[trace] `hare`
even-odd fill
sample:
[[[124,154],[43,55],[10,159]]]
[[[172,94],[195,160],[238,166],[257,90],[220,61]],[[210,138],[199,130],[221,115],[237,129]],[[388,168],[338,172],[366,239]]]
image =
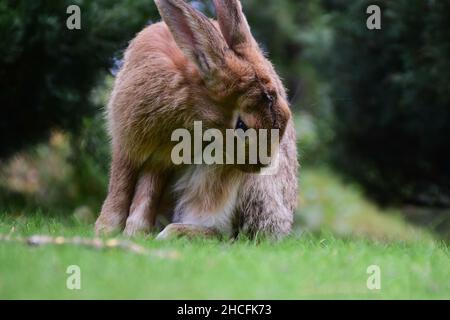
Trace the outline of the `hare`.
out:
[[[279,77],[253,37],[239,0],[214,0],[218,21],[211,20],[182,0],[155,0],[163,21],[147,27],[132,40],[124,56],[124,63],[117,76],[107,109],[107,119],[112,147],[112,159],[108,194],[95,226],[96,232],[102,234],[119,230],[130,236],[155,229],[157,215],[164,215],[171,223],[157,237],[162,239],[177,235],[236,235],[242,232],[250,237],[265,235],[278,239],[290,233],[297,201],[297,172],[298,168],[295,131],[285,89]],[[279,147],[271,154],[278,157],[278,170],[272,175],[263,175],[264,165],[174,165],[170,156],[175,143],[171,141],[171,133],[178,128],[192,129],[195,121],[201,121],[205,128],[215,128],[222,131],[229,129],[278,129],[280,133]]]

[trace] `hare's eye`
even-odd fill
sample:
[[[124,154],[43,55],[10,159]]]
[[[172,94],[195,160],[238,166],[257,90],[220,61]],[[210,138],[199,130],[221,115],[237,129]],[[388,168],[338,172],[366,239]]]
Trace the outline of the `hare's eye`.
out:
[[[235,128],[236,130],[241,129],[244,131],[248,130],[248,127],[240,117],[239,116],[236,124],[236,128]]]
[[[265,99],[270,110],[271,109],[273,108],[274,100],[274,96],[268,93],[265,94]]]

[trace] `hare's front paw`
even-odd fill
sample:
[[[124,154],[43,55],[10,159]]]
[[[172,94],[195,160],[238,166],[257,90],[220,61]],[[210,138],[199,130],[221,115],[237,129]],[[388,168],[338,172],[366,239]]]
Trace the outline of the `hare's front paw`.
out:
[[[198,237],[209,238],[220,238],[221,234],[215,229],[196,225],[186,224],[174,223],[169,225],[161,232],[160,232],[156,238],[156,240],[164,240],[176,238],[184,236],[190,238]]]
[[[147,234],[151,232],[152,226],[150,222],[144,219],[140,219],[140,218],[135,216],[131,216],[127,219],[125,228],[124,233],[126,236],[133,237],[140,234]]]
[[[98,218],[95,224],[95,231],[97,235],[108,235],[123,230],[123,219],[120,218],[120,215],[107,215],[101,214]]]

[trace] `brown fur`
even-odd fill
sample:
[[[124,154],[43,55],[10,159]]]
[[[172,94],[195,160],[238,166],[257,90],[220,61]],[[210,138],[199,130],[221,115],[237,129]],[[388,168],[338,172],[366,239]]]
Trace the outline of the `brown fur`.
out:
[[[154,24],[141,31],[131,43],[125,54],[124,64],[117,77],[107,110],[108,125],[112,141],[112,159],[109,191],[96,225],[97,233],[124,229],[127,234],[132,235],[139,231],[148,231],[154,226],[155,218],[162,208],[172,213],[174,222],[197,224],[229,232],[234,218],[239,217],[238,227],[250,234],[265,233],[278,237],[290,232],[297,191],[297,161],[295,135],[285,90],[271,63],[266,59],[253,38],[238,0],[214,0],[219,22],[209,20],[182,0],[155,0],[164,22]],[[256,173],[244,173],[261,169],[235,166],[174,166],[170,158],[173,145],[171,134],[175,129],[184,128],[192,130],[194,121],[202,121],[204,129],[216,128],[222,131],[234,128],[238,114],[249,127],[257,129],[280,129],[282,137],[280,148],[280,168],[276,176],[263,176]],[[269,107],[268,95],[273,98],[273,105]],[[169,192],[174,197],[166,197]]]

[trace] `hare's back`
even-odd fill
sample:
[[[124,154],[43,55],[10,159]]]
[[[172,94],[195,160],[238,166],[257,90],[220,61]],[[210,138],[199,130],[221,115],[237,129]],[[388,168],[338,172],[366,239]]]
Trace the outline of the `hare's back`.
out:
[[[155,112],[163,110],[166,105],[170,105],[174,96],[180,96],[180,86],[184,84],[184,71],[189,63],[175,42],[166,24],[160,22],[151,25],[142,30],[130,43],[125,53],[122,67],[117,76],[108,106],[108,118],[111,131],[130,131],[131,133],[135,130],[134,125],[141,122],[149,122],[148,114],[154,115],[151,119],[155,118]]]

